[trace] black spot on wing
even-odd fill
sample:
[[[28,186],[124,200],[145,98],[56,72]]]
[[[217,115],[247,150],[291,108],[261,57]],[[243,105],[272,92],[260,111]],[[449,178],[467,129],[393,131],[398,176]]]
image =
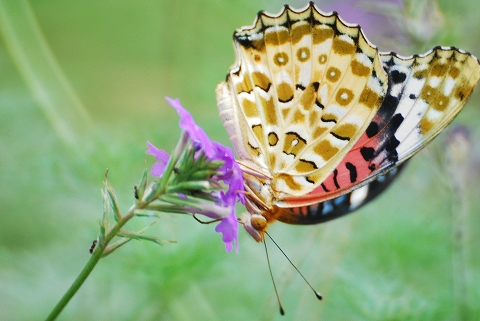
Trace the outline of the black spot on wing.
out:
[[[385,68],[384,66],[384,68],[386,72],[388,72],[391,66],[395,65],[394,61],[393,60],[393,56],[391,55],[397,55],[393,52],[390,52],[390,59],[388,61],[384,61]]]
[[[400,143],[396,138],[395,136],[392,136],[387,142],[385,146],[385,150],[387,151],[387,158],[390,162],[394,162],[398,161],[398,154],[396,150],[396,148]]]
[[[329,192],[329,190],[324,184],[323,182],[321,185],[323,189],[325,192]]]
[[[272,83],[270,82],[266,85],[268,86],[263,87],[259,84],[255,84],[255,88],[256,87],[264,91],[264,92],[268,92],[270,89],[272,85]]]
[[[377,123],[372,121],[369,125],[366,131],[368,138],[370,138],[376,135],[379,131],[378,125]]]
[[[388,94],[387,95],[382,103],[382,107],[387,110],[391,111],[393,113],[397,107],[399,103],[399,99],[398,98]]]
[[[338,174],[338,170],[336,168],[333,172],[334,176],[333,174],[333,180],[336,188],[338,189],[340,188],[340,184],[339,186],[337,179]]]
[[[340,140],[349,141],[350,141],[350,137],[344,137],[337,134],[333,132],[330,132],[331,135]]]
[[[360,152],[364,160],[368,161],[372,160],[375,155],[375,149],[370,147],[362,147],[360,150]]]
[[[289,102],[293,100],[294,96],[292,94],[292,96],[285,100],[283,100],[279,98],[278,99],[279,102],[281,103],[285,103]]]
[[[393,117],[389,123],[389,127],[388,129],[391,133],[389,138],[386,143],[383,149],[387,152],[387,159],[391,162],[396,162],[398,159],[398,154],[396,150],[396,149],[400,143],[400,141],[396,138],[394,134],[398,129],[402,122],[403,122],[404,118],[401,114],[398,113]]]
[[[350,182],[353,183],[357,180],[357,173],[356,166],[349,162],[347,162],[346,164],[345,162],[345,167],[346,167],[350,174]]]
[[[405,118],[399,113],[393,116],[383,130],[377,136],[379,140],[377,145],[373,148],[367,149],[369,148],[361,149],[360,151],[365,160],[371,161],[369,167],[372,171],[379,165],[387,163],[396,163],[398,160],[398,153],[396,149],[399,146],[400,142],[395,136],[396,132],[402,123]]]
[[[400,98],[403,94],[405,87],[404,87],[408,76],[406,73],[396,70],[389,69],[394,65],[394,61],[391,59],[384,63],[384,68],[388,75],[388,87],[387,92],[377,113],[374,119],[378,126],[379,132],[389,122],[391,118],[394,114],[400,102]]]
[[[323,115],[321,118],[322,123],[323,122],[330,122],[337,123],[337,120],[333,118],[329,119],[324,117]]]
[[[299,162],[305,163],[310,165],[314,170],[318,169],[318,167],[315,162],[304,159],[299,159]]]
[[[391,125],[393,130],[396,131],[399,127],[400,126],[404,119],[404,117],[399,113],[398,113],[393,117],[392,118],[391,122],[390,120],[390,125]]]
[[[405,82],[407,75],[404,73],[397,70],[393,70],[390,74],[390,78],[392,82],[396,84],[400,83]]]
[[[323,104],[321,104],[317,99],[315,102],[316,106],[317,106],[322,109],[324,109],[325,108]]]

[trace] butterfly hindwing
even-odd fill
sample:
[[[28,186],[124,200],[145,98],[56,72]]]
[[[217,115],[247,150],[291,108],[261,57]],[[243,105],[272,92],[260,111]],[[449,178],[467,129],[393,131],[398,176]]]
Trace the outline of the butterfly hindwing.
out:
[[[306,206],[283,208],[280,215],[276,216],[278,220],[290,224],[301,224],[305,225],[322,223],[350,213],[367,204],[378,196],[389,187],[392,182],[397,178],[405,165],[404,163],[383,174],[376,176],[374,180],[350,192],[325,201]]]

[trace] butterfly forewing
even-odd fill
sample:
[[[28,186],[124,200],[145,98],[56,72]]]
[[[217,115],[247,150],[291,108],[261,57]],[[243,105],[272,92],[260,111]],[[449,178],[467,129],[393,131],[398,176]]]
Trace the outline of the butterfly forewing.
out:
[[[285,195],[304,195],[318,186],[338,164],[361,136],[378,110],[387,86],[387,80],[375,47],[368,43],[358,26],[348,26],[334,14],[322,15],[311,5],[307,10],[299,13],[287,7],[280,16],[274,18],[260,13],[254,27],[238,30],[234,36],[237,62],[227,77],[227,84],[221,84],[217,90],[221,114],[235,112],[234,116],[222,116],[226,127],[233,139],[241,158],[252,161],[258,166],[267,170],[272,176],[271,186],[276,198],[281,199]],[[231,125],[230,120],[235,118],[235,126]]]

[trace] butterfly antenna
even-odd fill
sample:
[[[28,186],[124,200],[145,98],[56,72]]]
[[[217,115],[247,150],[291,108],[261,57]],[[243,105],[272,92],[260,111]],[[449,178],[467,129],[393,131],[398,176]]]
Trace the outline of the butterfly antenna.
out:
[[[282,314],[282,317],[285,313],[280,300],[278,292],[276,286],[272,271],[268,253],[267,245],[264,239],[264,244],[266,255],[267,260],[270,273],[271,277],[278,303],[281,316]]]
[[[316,290],[313,287],[307,280],[303,274],[300,271],[289,258],[286,254],[275,241],[265,230],[265,233],[277,247],[290,263],[300,275],[311,289],[319,300],[322,300],[323,298],[321,294]],[[268,252],[267,254],[267,259],[268,257]]]

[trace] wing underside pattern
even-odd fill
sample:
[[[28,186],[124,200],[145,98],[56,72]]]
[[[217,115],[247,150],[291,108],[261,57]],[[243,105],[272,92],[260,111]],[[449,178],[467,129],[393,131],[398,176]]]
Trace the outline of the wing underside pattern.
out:
[[[397,175],[399,167],[441,132],[455,117],[464,105],[480,78],[480,65],[477,58],[465,51],[452,47],[436,47],[424,54],[405,57],[390,52],[380,53],[366,38],[358,25],[349,24],[340,19],[336,13],[322,13],[311,3],[304,10],[296,11],[287,6],[276,17],[260,11],[253,26],[239,29],[234,33],[236,61],[226,78],[217,88],[217,101],[221,118],[234,146],[245,174],[248,208],[250,213],[269,212],[271,217],[288,223],[307,224],[321,222],[347,213],[359,206],[349,206],[359,200],[362,206],[383,190]],[[360,190],[371,191],[362,199]]]
[[[323,223],[353,212],[373,200],[389,187],[392,182],[398,177],[406,164],[404,163],[384,174],[376,176],[374,180],[354,190],[331,199],[321,202],[305,206],[285,208],[281,208],[275,218],[282,222],[290,224],[300,224],[305,225]]]
[[[301,195],[316,188],[340,162],[366,129],[377,112],[387,87],[387,77],[383,70],[376,48],[368,42],[357,25],[347,25],[334,13],[327,15],[320,14],[313,5],[302,12],[296,12],[287,7],[279,17],[271,17],[260,13],[253,28],[238,30],[233,37],[238,60],[227,76],[227,81],[217,88],[218,103],[222,119],[242,160],[249,160],[272,173],[272,189],[292,195]]]
[[[384,53],[380,55],[389,80],[387,93],[378,112],[365,132],[356,144],[319,188],[308,194],[294,200],[287,196],[282,201],[290,207],[306,205],[344,194],[369,182],[379,175],[404,162],[436,136],[452,121],[464,105],[480,77],[480,67],[477,59],[464,51],[450,47],[436,47],[425,54],[406,58],[402,58],[392,53]]]

